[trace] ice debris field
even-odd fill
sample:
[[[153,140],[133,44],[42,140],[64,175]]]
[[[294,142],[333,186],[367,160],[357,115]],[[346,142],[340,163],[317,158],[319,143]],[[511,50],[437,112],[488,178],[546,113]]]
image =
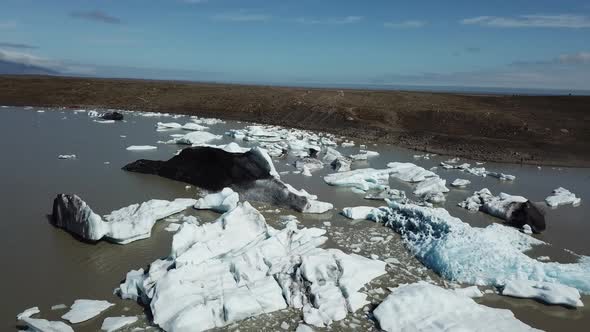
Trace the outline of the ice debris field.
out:
[[[245,184],[230,183],[220,191],[203,191],[198,197],[169,200],[154,199],[130,205],[100,216],[77,194],[59,194],[54,201],[51,223],[86,241],[94,242],[104,240],[121,245],[149,238],[156,223],[171,220],[164,229],[173,234],[169,254],[152,262],[139,263],[113,291],[122,299],[137,302],[150,313],[150,323],[166,331],[201,331],[215,328],[236,327],[247,319],[283,311],[296,312],[300,319],[273,326],[283,330],[312,331],[317,328],[339,329],[376,328],[387,331],[475,330],[482,331],[533,331],[538,330],[517,319],[510,310],[487,307],[474,301],[490,292],[514,298],[526,298],[574,309],[585,306],[581,296],[590,294],[590,257],[579,256],[576,262],[567,264],[527,256],[526,252],[545,243],[531,235],[545,230],[545,219],[526,197],[504,193],[493,194],[488,188],[472,188],[473,177],[489,177],[491,181],[518,182],[516,176],[449,159],[429,169],[411,162],[390,161],[380,168],[365,167],[381,153],[335,135],[264,125],[249,125],[221,133],[213,128],[226,123],[222,120],[194,117],[185,122],[157,121],[154,131],[171,138],[143,145],[130,145],[125,149],[136,154],[159,149],[158,145],[178,145],[177,157],[182,157],[184,148],[204,148],[223,158],[247,158],[263,170],[247,168],[260,176]],[[67,309],[59,321],[46,320],[37,306],[26,309],[15,317],[31,331],[73,331],[77,324],[103,316],[114,304],[103,300],[77,299],[70,306],[60,305],[54,310]],[[351,225],[368,222],[383,229],[379,232],[352,234],[332,224],[331,215],[319,220],[316,225],[302,224],[296,215],[282,215],[277,224],[270,224],[264,214],[249,201],[277,206],[307,215],[341,214]],[[361,204],[336,209],[329,196],[321,198],[291,185],[280,175],[316,178],[321,184],[352,192]],[[452,189],[466,191],[459,206],[474,213],[486,213],[499,221],[484,227],[475,227],[451,214],[442,207]],[[179,121],[188,117],[166,114],[113,111],[108,112],[77,110],[99,124],[112,124],[126,117],[169,118]],[[567,189],[560,187],[548,193],[544,203],[551,208],[580,205],[582,200]],[[102,331],[115,331],[137,325],[138,316],[103,317]],[[209,223],[185,213],[190,210],[210,210],[219,216]],[[392,273],[400,277],[405,273],[421,279],[403,283],[387,277]],[[277,171],[275,166],[288,156],[290,170]],[[413,156],[415,162],[430,160],[437,155],[426,154]],[[57,158],[74,160],[84,157],[65,153]],[[392,188],[392,182],[405,184],[403,188]],[[377,251],[392,245],[393,251]],[[437,173],[438,166],[446,171]]]

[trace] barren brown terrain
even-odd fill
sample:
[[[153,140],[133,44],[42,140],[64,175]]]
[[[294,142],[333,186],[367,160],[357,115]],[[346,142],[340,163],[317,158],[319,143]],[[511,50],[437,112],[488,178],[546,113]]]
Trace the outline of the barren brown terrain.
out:
[[[0,101],[1,105],[88,108],[111,108],[142,111],[177,113],[255,122],[330,132],[359,140],[394,144],[413,149],[480,160],[566,166],[590,167],[590,96],[529,96],[481,95],[396,91],[301,88],[160,81],[54,77],[44,76],[0,76]]]

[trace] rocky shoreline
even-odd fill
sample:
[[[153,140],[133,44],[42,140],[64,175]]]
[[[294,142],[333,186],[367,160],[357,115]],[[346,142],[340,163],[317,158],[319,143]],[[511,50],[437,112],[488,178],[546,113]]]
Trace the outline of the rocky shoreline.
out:
[[[299,88],[196,83],[166,81],[126,80],[37,76],[0,76],[0,105],[116,109],[212,116],[229,120],[238,120],[335,133],[361,141],[393,144],[416,150],[480,160],[541,165],[590,167],[590,151],[586,145],[590,141],[589,96],[527,96],[473,95],[442,93]]]

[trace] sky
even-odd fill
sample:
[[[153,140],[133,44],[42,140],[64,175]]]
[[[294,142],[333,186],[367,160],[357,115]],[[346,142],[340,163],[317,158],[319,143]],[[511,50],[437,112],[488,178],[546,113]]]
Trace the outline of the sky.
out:
[[[231,82],[293,84],[374,84],[544,88],[590,90],[590,3],[586,0],[514,0],[476,1],[320,0],[14,0],[2,0],[0,4],[0,60],[45,67],[62,74],[96,76]]]

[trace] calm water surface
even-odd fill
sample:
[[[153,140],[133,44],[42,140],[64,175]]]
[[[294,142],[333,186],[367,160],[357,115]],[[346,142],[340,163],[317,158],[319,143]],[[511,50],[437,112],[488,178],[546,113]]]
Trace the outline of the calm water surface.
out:
[[[0,330],[13,331],[17,329],[16,314],[29,307],[39,306],[42,318],[57,319],[66,311],[51,311],[50,306],[58,304],[71,305],[74,300],[82,298],[107,300],[117,305],[94,319],[74,326],[75,331],[97,331],[105,317],[119,315],[141,315],[140,322],[132,326],[145,326],[147,322],[141,307],[130,301],[122,301],[112,294],[129,270],[144,267],[154,260],[168,254],[172,234],[164,231],[166,220],[156,225],[151,238],[123,246],[102,242],[92,245],[81,243],[67,233],[51,226],[46,218],[51,211],[53,198],[59,193],[77,193],[100,215],[122,207],[155,198],[168,199],[201,195],[196,188],[185,189],[186,184],[153,176],[130,173],[120,170],[123,165],[141,158],[168,159],[176,152],[178,146],[155,143],[170,139],[169,135],[178,131],[157,132],[154,127],[157,121],[188,122],[188,118],[176,119],[127,115],[125,123],[103,124],[95,122],[85,114],[54,109],[38,114],[37,109],[0,108],[0,148],[3,156],[0,165],[0,199],[2,211],[0,226],[0,259],[2,266]],[[579,207],[566,206],[547,210],[548,230],[538,237],[552,245],[536,248],[531,256],[549,255],[553,260],[564,262],[575,261],[575,257],[563,249],[572,250],[578,254],[589,255],[590,211],[590,169],[558,168],[485,163],[487,169],[517,175],[514,183],[472,176],[457,170],[438,169],[437,173],[449,183],[456,178],[470,179],[472,184],[465,189],[452,189],[444,206],[453,215],[475,226],[484,226],[499,220],[480,213],[472,213],[455,206],[474,191],[486,187],[495,194],[502,192],[524,196],[534,201],[543,201],[555,187],[563,186],[583,198]],[[367,221],[352,222],[337,214],[342,207],[362,205],[383,205],[377,201],[368,201],[346,189],[327,186],[320,177],[329,172],[326,168],[307,178],[297,174],[282,175],[282,179],[298,188],[303,188],[336,206],[334,212],[323,215],[304,215],[261,204],[255,204],[266,216],[269,224],[278,227],[277,219],[282,214],[296,214],[303,225],[327,228],[330,239],[327,245],[350,252],[351,244],[359,243],[360,254],[368,255],[374,253],[382,258],[397,257],[404,267],[391,269],[387,275],[373,283],[373,287],[394,287],[398,283],[430,278],[437,281],[437,276],[426,270],[408,254],[391,230]],[[590,313],[584,308],[574,310],[540,304],[534,301],[488,295],[478,302],[491,306],[511,309],[518,318],[535,327],[552,331],[583,331],[590,325]],[[425,160],[412,158],[416,152],[385,145],[377,146],[369,144],[368,149],[378,151],[382,154],[366,163],[355,164],[356,168],[370,167],[379,168],[392,161],[410,161],[427,168],[437,165],[450,157],[440,156]],[[286,312],[244,322],[240,330],[273,329],[274,322],[297,319],[297,312]],[[370,245],[366,240],[371,234],[392,235],[394,240],[386,246]],[[228,129],[245,127],[245,123],[230,122],[211,126],[211,132],[221,134]],[[274,161],[278,171],[294,170],[290,157]],[[158,150],[135,152],[124,149],[130,145],[158,145]],[[186,211],[206,221],[215,219],[218,215],[211,212]],[[412,192],[412,185],[392,180],[392,187]],[[58,160],[58,154],[77,154],[77,160]],[[358,147],[338,149],[345,153],[357,153]],[[334,324],[334,330],[346,330],[345,326]],[[590,306],[590,297],[583,297],[585,304]],[[232,141],[225,137],[216,144]],[[356,318],[367,321],[360,312]],[[374,328],[370,324],[362,328]]]

